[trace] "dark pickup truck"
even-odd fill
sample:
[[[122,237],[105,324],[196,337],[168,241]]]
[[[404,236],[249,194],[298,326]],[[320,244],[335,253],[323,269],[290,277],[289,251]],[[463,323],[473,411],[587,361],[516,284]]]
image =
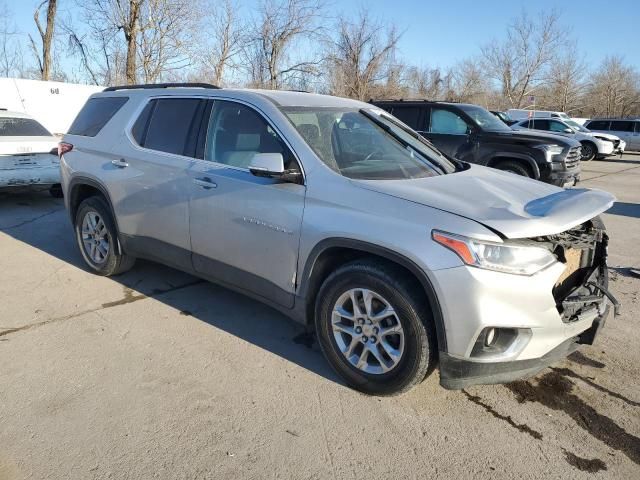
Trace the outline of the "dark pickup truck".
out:
[[[563,187],[575,185],[579,181],[580,169],[581,145],[575,140],[552,134],[530,132],[514,131],[486,109],[479,106],[470,104],[423,101],[386,100],[369,102],[387,111],[431,141],[437,148],[445,154],[463,161],[487,166],[536,179],[544,182]]]

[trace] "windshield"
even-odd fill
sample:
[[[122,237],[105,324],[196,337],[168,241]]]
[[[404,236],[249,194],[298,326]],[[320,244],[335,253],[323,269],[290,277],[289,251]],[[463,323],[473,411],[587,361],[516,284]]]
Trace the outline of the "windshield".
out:
[[[281,109],[297,130],[322,161],[335,171],[346,177],[356,179],[384,180],[421,178],[455,172],[456,167],[423,139],[411,136],[417,134],[380,110],[363,110],[340,108],[306,107],[285,107]]]
[[[485,131],[503,132],[501,131],[511,132],[511,130],[504,122],[488,111],[481,107],[469,105],[458,105],[459,108],[469,115],[475,124]]]
[[[564,119],[564,123],[568,124],[569,126],[581,132],[589,133],[591,131],[586,128],[573,120],[568,119]]]
[[[19,117],[0,117],[0,136],[51,136],[51,134],[41,125],[36,121],[32,119]]]

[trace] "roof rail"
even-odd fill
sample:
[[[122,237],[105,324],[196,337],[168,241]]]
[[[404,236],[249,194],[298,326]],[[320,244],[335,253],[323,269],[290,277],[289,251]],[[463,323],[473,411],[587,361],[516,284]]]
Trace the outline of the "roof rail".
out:
[[[159,83],[157,84],[144,84],[132,85],[114,86],[105,88],[102,92],[109,92],[122,90],[141,89],[173,88],[194,88],[217,89],[221,88],[213,84],[205,83]]]
[[[391,102],[414,103],[418,103],[422,102],[429,103],[461,103],[460,101],[454,100],[434,100],[422,98],[416,98],[414,99],[410,98],[406,99],[402,98],[396,99],[376,99],[370,98],[368,103],[383,102]]]

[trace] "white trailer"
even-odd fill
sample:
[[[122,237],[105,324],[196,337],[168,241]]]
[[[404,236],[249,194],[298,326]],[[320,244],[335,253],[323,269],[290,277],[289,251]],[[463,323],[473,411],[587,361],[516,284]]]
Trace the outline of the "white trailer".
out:
[[[35,119],[51,132],[58,135],[66,133],[77,114],[91,94],[102,91],[105,87],[100,86],[73,84],[60,82],[7,78],[0,78],[0,109],[28,114]]]
[[[557,118],[561,120],[566,120],[571,118],[567,114],[563,112],[542,110],[524,109],[510,109],[506,111],[512,120],[521,120],[529,118]]]

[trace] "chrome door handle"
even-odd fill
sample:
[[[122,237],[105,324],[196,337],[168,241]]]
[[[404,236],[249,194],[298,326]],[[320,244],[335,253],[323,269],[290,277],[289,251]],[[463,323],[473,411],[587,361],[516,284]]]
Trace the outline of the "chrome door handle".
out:
[[[127,163],[124,159],[121,159],[117,160],[112,160],[111,163],[115,166],[121,168],[125,168],[129,166],[128,161]]]
[[[193,180],[193,183],[206,189],[217,188],[217,184],[214,182],[208,177],[204,177],[202,178],[197,178]]]

